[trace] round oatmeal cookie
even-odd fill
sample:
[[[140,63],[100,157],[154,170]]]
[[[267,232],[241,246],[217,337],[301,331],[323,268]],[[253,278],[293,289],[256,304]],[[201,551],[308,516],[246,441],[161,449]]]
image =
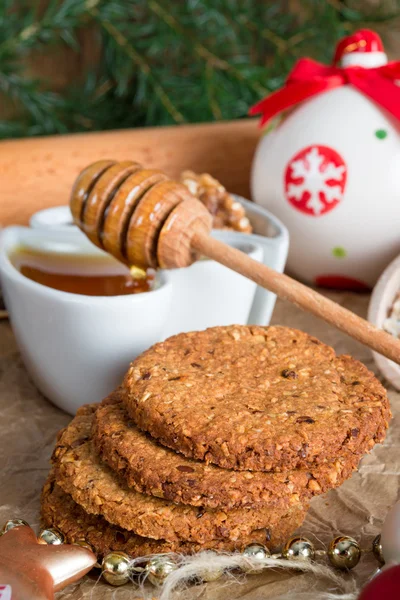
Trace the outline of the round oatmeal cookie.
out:
[[[189,457],[204,460],[228,469],[264,471],[303,468],[308,468],[355,454],[361,455],[383,440],[390,416],[390,410],[385,389],[366,367],[349,356],[336,356],[334,350],[306,333],[285,327],[228,326],[177,335],[153,346],[133,362],[124,380],[124,402],[133,421],[163,444]]]
[[[123,390],[119,389],[106,398],[95,412],[92,433],[95,448],[102,460],[123,477],[128,486],[138,491],[175,502],[210,508],[223,508],[227,509],[267,505],[292,505],[338,486],[348,477],[357,466],[359,455],[353,453],[346,459],[339,458],[333,463],[327,463],[309,470],[295,470],[276,473],[269,473],[261,471],[233,471],[200,461],[189,459],[159,444],[149,436],[138,429],[128,415],[123,403]]]
[[[100,460],[92,443],[91,434],[94,413],[99,405],[92,405],[81,408],[70,425],[61,432],[53,454],[53,464],[55,479],[59,486],[75,500],[87,513],[101,515],[110,523],[127,530],[133,531],[139,535],[155,539],[164,539],[172,542],[179,541],[203,543],[213,540],[225,540],[236,541],[249,535],[253,530],[265,528],[272,530],[291,509],[286,506],[270,506],[254,509],[242,508],[229,511],[208,509],[204,507],[193,507],[180,504],[174,504],[162,499],[139,493],[129,488],[122,479]],[[299,502],[296,506],[306,508],[308,504]]]
[[[111,551],[123,551],[133,558],[159,553],[174,552],[188,554],[210,549],[225,551],[239,551],[248,544],[253,542],[264,543],[269,549],[274,549],[281,545],[303,522],[305,514],[304,508],[294,507],[289,512],[272,531],[265,529],[253,531],[248,537],[236,541],[224,540],[214,540],[201,544],[186,542],[170,542],[142,537],[130,531],[119,528],[108,523],[103,517],[88,514],[67,494],[55,482],[54,478],[51,474],[43,489],[41,500],[41,518],[43,527],[56,527],[64,534],[68,543],[73,543],[83,539],[90,544],[99,559]]]

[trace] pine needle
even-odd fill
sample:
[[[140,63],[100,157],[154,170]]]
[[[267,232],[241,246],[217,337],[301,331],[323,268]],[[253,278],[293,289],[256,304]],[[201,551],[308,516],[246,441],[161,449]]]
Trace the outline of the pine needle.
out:
[[[296,60],[305,55],[330,63],[337,39],[362,27],[374,27],[384,38],[387,31],[398,29],[400,22],[400,0],[384,0],[378,3],[367,3],[360,0],[306,0],[290,3],[285,0],[262,2],[254,0],[188,0],[182,3],[163,0],[48,0],[45,5],[29,0],[1,0],[0,5],[0,107],[4,105],[13,118],[0,120],[0,138],[19,137],[71,132],[230,119],[246,117],[250,106],[282,84]],[[88,64],[75,82],[71,81],[61,90],[54,91],[52,84],[36,69],[38,75],[32,76],[27,68],[43,55],[56,56],[58,48],[64,48],[62,55],[84,64],[87,45],[84,41],[87,34],[96,46],[97,64]]]

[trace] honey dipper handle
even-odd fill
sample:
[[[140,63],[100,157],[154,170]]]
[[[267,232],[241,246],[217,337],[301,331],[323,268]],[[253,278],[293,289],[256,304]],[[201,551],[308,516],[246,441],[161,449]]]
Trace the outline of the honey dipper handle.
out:
[[[200,233],[195,233],[191,241],[192,248],[204,255],[239,273],[263,287],[274,293],[282,299],[286,300],[324,320],[370,348],[399,364],[400,364],[400,341],[386,332],[381,330],[362,318],[303,284],[252,259],[248,255],[217,240],[206,234]]]

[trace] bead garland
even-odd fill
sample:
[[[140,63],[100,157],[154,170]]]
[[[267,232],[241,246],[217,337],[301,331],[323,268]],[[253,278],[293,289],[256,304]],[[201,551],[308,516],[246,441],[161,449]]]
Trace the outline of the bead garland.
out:
[[[313,561],[317,558],[326,557],[334,568],[341,570],[352,570],[358,563],[363,551],[356,540],[348,536],[338,536],[331,540],[327,550],[316,550],[312,542],[303,536],[293,536],[285,543],[280,553],[271,554],[268,548],[259,543],[252,543],[246,546],[242,553],[243,557],[249,559],[248,566],[244,565],[241,570],[248,574],[260,572],[263,568],[263,561],[267,558],[277,559]],[[152,555],[148,560],[143,559],[143,566],[139,566],[125,553],[121,551],[111,551],[94,567],[101,568],[103,579],[113,586],[121,586],[135,578],[141,578],[147,580],[155,586],[161,586],[169,575],[179,567],[179,556],[171,554]],[[39,531],[38,541],[43,544],[58,545],[65,543],[65,536],[57,528],[44,528]],[[219,567],[215,569],[211,566],[204,569],[199,576],[200,581],[207,582],[218,580],[224,573],[224,569]],[[380,565],[384,565],[384,561],[380,534],[373,541],[371,550]],[[14,527],[28,524],[20,519],[8,520],[1,530],[0,536]],[[93,551],[90,545],[84,540],[78,540],[74,543]],[[260,566],[256,566],[259,560]]]

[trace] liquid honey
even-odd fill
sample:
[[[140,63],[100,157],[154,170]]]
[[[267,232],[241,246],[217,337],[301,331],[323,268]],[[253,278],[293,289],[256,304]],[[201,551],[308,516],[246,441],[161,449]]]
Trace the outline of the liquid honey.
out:
[[[127,267],[108,257],[46,252],[20,247],[10,257],[12,264],[26,277],[42,285],[61,291],[77,294],[93,296],[116,296],[148,292],[154,288],[154,272],[146,272],[143,277],[134,277]]]

